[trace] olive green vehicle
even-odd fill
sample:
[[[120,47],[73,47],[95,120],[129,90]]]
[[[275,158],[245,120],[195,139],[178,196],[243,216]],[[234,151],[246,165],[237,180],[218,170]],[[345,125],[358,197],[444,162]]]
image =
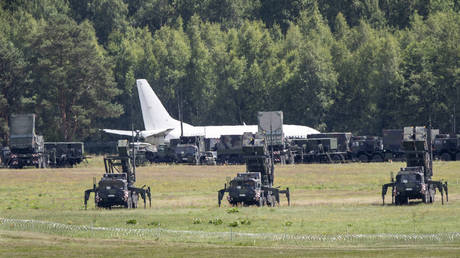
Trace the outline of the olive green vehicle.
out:
[[[106,172],[97,184],[93,182],[93,188],[85,191],[84,198],[85,210],[87,207],[87,202],[92,191],[95,195],[95,206],[102,208],[110,208],[117,206],[127,208],[137,208],[140,195],[144,203],[144,209],[146,206],[146,200],[147,196],[151,207],[151,194],[150,187],[145,188],[145,185],[141,188],[133,187],[136,180],[135,168],[133,165],[132,159],[129,154],[127,140],[119,140],[118,147],[119,156],[111,156],[104,158],[105,172]]]
[[[433,203],[435,200],[436,189],[440,190],[442,203],[444,204],[444,191],[446,194],[446,199],[448,202],[448,189],[447,182],[432,180],[433,173],[431,143],[431,136],[425,127],[404,127],[404,138],[402,142],[402,147],[406,156],[407,163],[407,167],[400,170],[397,175],[395,181],[392,174],[391,183],[382,185],[382,196],[383,204],[385,204],[385,196],[389,187],[391,187],[392,199],[392,204],[400,205],[409,203],[409,200],[416,199],[421,199],[423,203]]]
[[[279,194],[285,194],[290,206],[290,193],[289,188],[283,190],[273,187],[274,177],[274,171],[273,160],[269,152],[264,138],[259,135],[250,133],[243,134],[243,151],[246,164],[246,172],[240,173],[227,184],[225,184],[224,189],[218,190],[218,204],[220,205],[225,193],[229,193],[227,199],[232,206],[242,205],[247,206],[251,205],[264,206],[264,205],[273,206],[280,202]]]

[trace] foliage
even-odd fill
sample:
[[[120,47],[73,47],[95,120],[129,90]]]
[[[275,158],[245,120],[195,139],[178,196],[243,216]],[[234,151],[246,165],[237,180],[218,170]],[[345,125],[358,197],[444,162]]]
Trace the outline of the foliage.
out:
[[[133,120],[136,128],[141,130],[143,125],[134,85],[137,78],[147,79],[172,115],[178,119],[180,102],[184,120],[195,125],[256,123],[256,112],[262,110],[283,110],[286,123],[308,125],[320,130],[352,131],[356,133],[380,135],[383,128],[398,128],[410,124],[426,124],[430,117],[434,126],[446,132],[451,128],[452,114],[460,121],[460,115],[451,113],[460,107],[459,65],[460,5],[457,0],[435,1],[356,0],[336,1],[312,0],[281,1],[207,0],[203,1],[149,0],[145,1],[105,0],[57,0],[35,1],[12,0],[0,2],[0,73],[0,138],[7,139],[7,119],[14,112],[32,112],[38,114],[38,131],[48,140],[83,140],[99,128],[130,129],[128,121]]]
[[[240,212],[239,211],[237,207],[233,207],[228,209],[225,211],[229,214],[236,213]]]
[[[130,219],[126,221],[126,224],[130,225],[134,225],[137,224],[137,220],[133,219]]]
[[[65,16],[54,16],[33,38],[32,44],[34,51],[31,61],[34,82],[33,83],[37,106],[36,111],[47,126],[41,130],[52,138],[70,140],[88,135],[96,123],[90,118],[102,118],[119,116],[122,111],[121,105],[109,101],[119,93],[115,87],[110,63],[108,58],[104,56],[103,51],[96,43],[93,27],[86,21],[78,25],[72,20]]]

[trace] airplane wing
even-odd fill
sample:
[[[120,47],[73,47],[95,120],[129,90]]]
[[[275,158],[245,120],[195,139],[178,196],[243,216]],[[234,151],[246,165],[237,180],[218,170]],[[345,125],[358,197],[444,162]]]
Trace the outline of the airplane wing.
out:
[[[165,135],[169,133],[169,132],[173,130],[172,128],[168,128],[166,129],[161,129],[151,130],[141,131],[139,132],[142,137],[146,138],[154,135],[158,135],[162,134]],[[133,132],[130,130],[122,130],[106,129],[102,129],[102,131],[107,132],[105,133],[120,135],[128,136],[132,136],[133,134]],[[134,132],[135,135],[137,133],[135,132]]]
[[[174,129],[172,128],[168,128],[166,129],[162,129],[150,130],[142,131],[140,132],[142,137],[146,138],[151,136],[158,135],[166,135]]]
[[[133,132],[132,131],[124,130],[105,129],[102,129],[102,131],[107,132],[105,133],[120,135],[128,136],[132,136]],[[134,134],[135,136],[135,131]]]

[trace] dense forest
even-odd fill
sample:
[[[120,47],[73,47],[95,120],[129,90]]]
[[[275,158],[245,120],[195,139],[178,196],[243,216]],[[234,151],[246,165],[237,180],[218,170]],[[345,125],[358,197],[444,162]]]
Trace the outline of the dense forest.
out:
[[[454,116],[460,121],[460,1],[454,0],[123,0],[1,0],[0,6],[0,138],[6,139],[9,115],[13,113],[36,113],[38,120],[37,129],[48,141],[83,140],[97,133],[99,128],[130,129],[131,116],[137,129],[144,129],[135,89],[135,78],[147,79],[173,117],[178,117],[178,101],[182,99],[184,121],[195,125],[256,124],[256,112],[263,110],[284,110],[285,123],[308,125],[322,131],[351,131],[358,134],[380,135],[383,128],[400,128],[406,125],[425,125],[431,117],[434,127],[450,133]]]

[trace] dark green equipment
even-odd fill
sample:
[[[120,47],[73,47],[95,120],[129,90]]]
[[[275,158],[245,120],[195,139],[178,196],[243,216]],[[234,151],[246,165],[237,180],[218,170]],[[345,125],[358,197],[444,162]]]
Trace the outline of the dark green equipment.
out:
[[[240,173],[227,184],[225,184],[224,189],[218,190],[218,204],[221,205],[221,201],[226,191],[228,194],[228,201],[233,207],[240,204],[246,206],[250,205],[265,206],[263,205],[274,206],[280,202],[279,194],[285,194],[290,206],[290,193],[289,188],[283,190],[273,187],[274,179],[274,168],[272,155],[268,150],[265,138],[257,134],[248,133],[244,133],[242,146],[246,167],[246,172]]]
[[[135,168],[133,165],[132,158],[129,153],[127,140],[118,140],[118,156],[111,156],[104,158],[105,173],[96,187],[95,179],[94,178],[93,188],[85,191],[84,198],[85,210],[87,207],[87,202],[92,191],[95,195],[95,203],[96,207],[107,208],[111,208],[114,206],[119,206],[127,208],[137,208],[138,200],[140,195],[144,202],[144,209],[146,206],[146,200],[147,196],[151,207],[151,192],[150,187],[145,188],[145,184],[142,188],[133,187],[136,180]]]
[[[82,162],[85,160],[84,151],[84,142],[44,142],[45,153],[49,156],[49,163],[50,167],[72,167]]]
[[[178,143],[175,148],[175,158],[177,163],[183,163],[199,165],[200,164],[205,151],[205,145],[204,136],[181,136]]]
[[[440,134],[435,137],[434,144],[433,145],[434,149],[433,151],[435,156],[440,159],[446,161],[456,160],[459,161],[460,159],[460,135],[456,134]]]
[[[10,118],[10,135],[9,140],[11,153],[8,159],[8,166],[11,168],[22,168],[26,166],[34,166],[38,168],[46,168],[48,165],[48,157],[44,151],[44,143],[43,136],[37,135],[35,133],[35,114],[13,114]]]
[[[448,191],[447,182],[432,180],[433,172],[431,143],[431,135],[425,127],[404,127],[404,137],[402,143],[402,148],[405,153],[407,164],[407,168],[401,168],[396,177],[395,181],[392,175],[391,183],[382,185],[382,195],[383,205],[385,202],[385,196],[389,187],[392,187],[392,203],[397,205],[408,204],[410,199],[420,199],[425,203],[431,203],[435,201],[436,188],[440,191],[442,199],[442,204],[444,204],[443,194],[446,193],[446,199],[448,202]]]
[[[291,142],[293,146],[292,149],[295,154],[295,163],[342,163],[346,161],[347,153],[339,151],[338,147],[337,138],[322,138],[300,139],[292,139]]]

